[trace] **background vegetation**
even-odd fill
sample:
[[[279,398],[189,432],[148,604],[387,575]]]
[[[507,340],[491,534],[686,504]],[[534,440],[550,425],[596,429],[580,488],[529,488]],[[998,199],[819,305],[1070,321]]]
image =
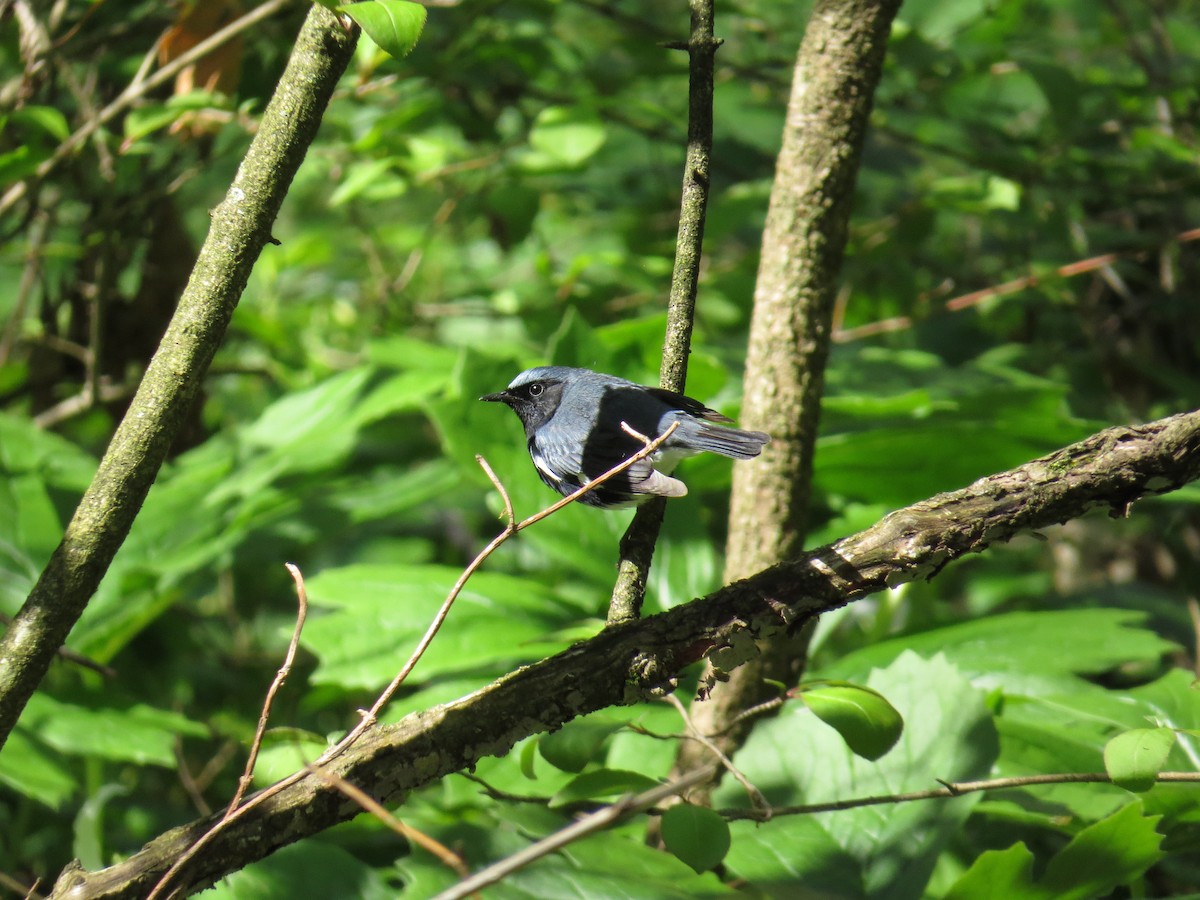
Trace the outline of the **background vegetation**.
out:
[[[397,670],[460,569],[498,529],[499,502],[473,457],[484,453],[525,515],[552,500],[530,466],[515,417],[474,400],[535,362],[583,365],[651,383],[656,377],[674,240],[687,101],[686,55],[659,46],[686,37],[686,11],[660,2],[516,1],[434,6],[417,50],[397,63],[364,39],[290,194],[182,439],[68,647],[112,672],[58,662],[0,755],[0,869],[22,886],[51,880],[72,857],[99,868],[172,826],[227,802],[295,613],[286,560],[305,571],[314,608],[257,773],[262,784],[313,758]],[[894,29],[859,180],[818,446],[810,546],[856,531],[890,510],[1025,461],[1106,426],[1195,408],[1200,392],[1198,273],[1200,28],[1184,3],[908,0]],[[1162,769],[1200,769],[1196,591],[1200,528],[1194,488],[1136,505],[1128,522],[1089,517],[1004,547],[821,620],[807,678],[847,679],[879,689],[905,717],[902,742],[876,764],[857,758],[798,702],[758,726],[734,762],[775,806],[887,794],[985,777],[1102,770],[1105,743],[1124,730],[1164,725],[1179,731]],[[15,613],[56,545],[185,283],[213,206],[226,190],[306,12],[297,4],[237,37],[185,80],[151,92],[4,208],[0,278],[0,612]],[[1113,785],[1064,784],[733,825],[733,845],[717,874],[699,874],[642,843],[644,819],[593,837],[512,877],[496,896],[692,896],[736,889],[787,897],[798,883],[831,896],[974,896],[984,882],[1052,896],[1098,896],[1132,881],[1124,896],[1180,896],[1200,889],[1200,801],[1195,784],[1161,785],[1138,795]],[[808,16],[807,3],[719,3],[713,187],[688,392],[735,415],[757,257],[794,54]],[[507,545],[472,582],[387,720],[469,692],[600,628],[626,515],[571,507]],[[10,1],[0,22],[1,183],[15,186],[129,84],[157,42],[161,61],[244,10],[234,0],[195,7],[62,0],[46,9]],[[482,866],[561,826],[578,804],[602,799],[670,771],[683,723],[669,705],[649,704],[602,713],[477,766],[478,783],[456,775],[410,799],[402,817]],[[218,891],[237,897],[429,895],[458,877],[366,815],[231,877]],[[688,497],[671,503],[650,584],[648,614],[719,587],[730,465],[702,458],[687,463]],[[749,805],[733,781],[715,796],[718,809]]]

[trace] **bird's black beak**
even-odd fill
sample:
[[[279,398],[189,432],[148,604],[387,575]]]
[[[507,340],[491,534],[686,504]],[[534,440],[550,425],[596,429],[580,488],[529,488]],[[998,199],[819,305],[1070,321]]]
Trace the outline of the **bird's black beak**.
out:
[[[506,391],[502,391],[485,395],[479,398],[480,401],[489,402],[496,402],[509,403],[513,397]]]

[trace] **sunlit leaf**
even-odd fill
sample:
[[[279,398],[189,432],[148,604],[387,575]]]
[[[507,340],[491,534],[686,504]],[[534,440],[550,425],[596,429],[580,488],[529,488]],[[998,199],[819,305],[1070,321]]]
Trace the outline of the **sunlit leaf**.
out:
[[[378,46],[397,59],[404,57],[415,47],[425,23],[427,15],[425,7],[407,0],[366,0],[366,2],[354,3],[341,6],[340,10],[352,18]]]

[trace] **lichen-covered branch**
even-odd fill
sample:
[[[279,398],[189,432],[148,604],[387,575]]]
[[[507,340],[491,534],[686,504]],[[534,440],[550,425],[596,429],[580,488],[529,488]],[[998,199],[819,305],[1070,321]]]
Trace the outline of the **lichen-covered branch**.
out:
[[[1123,517],[1138,498],[1168,492],[1200,478],[1200,410],[1139,426],[1112,428],[1025,465],[894,512],[866,531],[795,557],[665,613],[613,627],[557,655],[521,669],[460,700],[375,728],[328,769],[386,804],[401,801],[407,793],[471,765],[484,756],[502,754],[523,737],[557,728],[570,719],[605,707],[632,703],[666,690],[685,667],[707,656],[726,671],[755,655],[759,640],[794,629],[815,615],[903,582],[932,577],[951,561],[1027,531],[1047,528],[1101,507]],[[214,839],[180,875],[176,885],[193,892],[281,847],[357,815],[361,808],[323,780],[309,777],[268,799]],[[75,867],[63,873],[52,894],[56,898],[133,898],[143,896],[179,855],[214,823],[210,818],[168,832],[122,863],[91,874]]]
[[[0,642],[0,747],[59,649],[83,611],[124,540],[188,412],[262,248],[271,240],[271,228],[292,180],[318,128],[332,91],[352,56],[355,40],[329,11],[314,4],[252,144],[224,200],[213,210],[211,229],[169,327],[91,483],[40,579]]]

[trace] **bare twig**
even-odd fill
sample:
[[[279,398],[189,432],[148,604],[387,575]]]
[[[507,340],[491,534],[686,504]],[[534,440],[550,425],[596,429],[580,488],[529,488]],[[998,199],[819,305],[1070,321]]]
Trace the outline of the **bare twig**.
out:
[[[307,771],[338,790],[352,800],[398,835],[411,843],[421,847],[433,855],[463,878],[469,877],[469,869],[462,857],[428,835],[400,821],[377,801],[360,788],[323,768],[311,765],[306,767]]]
[[[294,580],[298,603],[298,610],[294,630],[284,660],[267,692],[252,742],[243,774],[240,778],[237,788],[224,816],[226,820],[235,812],[252,780],[255,765],[269,718],[274,698],[286,679],[293,663],[307,614],[308,601],[303,576],[298,567],[291,562],[284,565]]]
[[[408,660],[392,681],[377,698],[369,710],[360,711],[360,721],[334,746],[325,752],[313,765],[325,767],[353,744],[377,721],[378,714],[386,706],[433,641],[458,595],[470,577],[499,546],[516,533],[541,521],[609,480],[652,453],[674,433],[678,426],[677,421],[635,454],[574,492],[541,511],[516,524],[510,520],[502,531],[470,563],[453,586]],[[225,817],[206,832],[179,857],[157,883],[146,899],[151,900],[161,897],[176,874],[222,830],[249,810],[307,776],[307,770],[300,770],[259,792],[243,805],[227,813]],[[497,480],[492,472],[489,477]]]
[[[110,403],[128,399],[136,393],[138,384],[111,384],[101,377],[97,381],[87,383],[79,393],[67,398],[33,417],[33,423],[38,427],[44,429],[53,428],[61,423],[94,407],[96,403]],[[94,374],[94,370],[89,366],[88,371]],[[89,353],[88,360],[93,359],[93,355]]]
[[[717,810],[727,820],[743,820],[764,821],[770,816],[800,815],[847,810],[861,807],[933,799],[952,798],[963,794],[982,791],[1020,788],[1029,786],[1078,783],[1112,783],[1111,777],[1105,773],[1064,773],[1021,776],[968,782],[948,783],[937,789],[796,806],[775,807],[764,816],[764,811],[755,809],[735,809]],[[1161,772],[1156,775],[1156,781],[1177,783],[1182,782],[1200,783],[1200,772]]]
[[[505,521],[511,527],[515,521],[515,516],[513,506],[510,498],[503,484],[495,474],[487,460],[481,455],[476,455],[476,460],[500,495],[504,504],[505,512]]]
[[[459,900],[496,882],[525,866],[585,837],[604,829],[633,813],[649,809],[668,797],[678,794],[713,774],[712,769],[700,769],[676,780],[656,787],[636,795],[630,795],[581,819],[567,827],[492,865],[436,896],[433,900]]]
[[[28,900],[43,900],[43,895],[36,892],[40,879],[31,886],[27,886],[15,878],[3,872],[0,872],[0,886],[9,890],[16,894],[24,897]]]
[[[273,15],[287,5],[290,0],[267,0],[179,56],[147,78],[136,77],[120,95],[80,127],[58,146],[54,153],[36,168],[34,180],[43,179],[65,159],[73,153],[98,129],[124,111],[147,93],[170,79],[188,66],[199,60],[234,37]],[[26,193],[28,182],[23,180],[13,185],[0,199],[0,215],[9,210]]]
[[[764,814],[764,821],[770,818],[771,807],[762,793],[732,762],[714,741],[699,731],[681,701],[673,694],[666,694],[663,700],[673,706],[683,721],[690,737],[700,743],[712,753],[720,763],[739,783],[749,796],[752,806]]]
[[[481,786],[484,794],[490,798],[503,802],[514,803],[524,803],[545,806],[549,803],[549,797],[533,795],[519,795],[497,789],[482,778],[468,770],[458,773],[464,778]]]
[[[173,752],[181,786],[188,795],[197,811],[201,816],[207,816],[212,813],[212,809],[203,795],[203,792],[195,780],[184,754],[181,736],[176,735],[173,744]]]
[[[28,244],[25,256],[25,261],[9,320],[0,336],[0,366],[7,364],[11,352],[19,337],[29,299],[42,270],[42,251],[47,231],[48,214],[41,210],[33,216],[28,234]]]
[[[944,309],[950,313],[980,305],[987,300],[1012,294],[1036,286],[1053,278],[1065,279],[1088,273],[1108,269],[1113,263],[1125,258],[1135,258],[1146,251],[1134,251],[1123,253],[1106,253],[1061,266],[1047,276],[1029,275],[955,297],[945,302]],[[846,343],[876,335],[909,329],[914,325],[916,320],[910,316],[898,316],[846,329],[839,328],[834,331],[832,340],[839,343]],[[1200,240],[1200,228],[1180,232],[1171,239],[1175,243],[1185,243]]]

